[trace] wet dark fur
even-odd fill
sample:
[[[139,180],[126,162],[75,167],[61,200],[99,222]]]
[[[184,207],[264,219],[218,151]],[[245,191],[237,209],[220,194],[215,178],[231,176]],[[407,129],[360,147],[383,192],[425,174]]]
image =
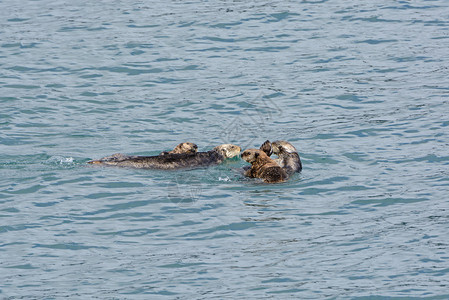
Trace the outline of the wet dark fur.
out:
[[[277,183],[282,182],[286,180],[288,176],[284,170],[272,159],[267,156],[265,152],[255,149],[246,149],[242,154],[242,159],[252,164],[251,165],[250,169],[246,170],[244,174],[246,176],[254,178],[259,178],[263,179],[267,183]]]
[[[279,166],[269,166],[271,167],[267,167],[259,169],[255,169],[251,168],[249,171],[245,173],[246,176],[254,178],[260,178],[264,180],[264,182],[269,183],[275,183],[282,182],[286,180],[288,176],[287,175]]]
[[[146,169],[162,169],[167,170],[187,168],[195,168],[218,164],[224,161],[225,157],[221,154],[214,150],[206,152],[172,154],[168,153],[163,155],[155,156],[128,156],[120,154],[118,155],[113,155],[99,160],[89,161],[90,164],[99,164],[124,167],[128,167]]]
[[[272,155],[272,151],[271,142],[268,140],[266,140],[260,147],[259,149],[263,151],[270,157]]]

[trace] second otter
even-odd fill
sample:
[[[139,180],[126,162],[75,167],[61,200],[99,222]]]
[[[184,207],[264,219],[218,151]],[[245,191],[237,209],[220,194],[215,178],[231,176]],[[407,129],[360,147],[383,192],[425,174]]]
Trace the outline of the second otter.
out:
[[[271,143],[268,139],[261,145],[260,150],[264,151],[269,157],[273,154],[278,155],[278,159],[274,159],[287,173],[290,177],[293,174],[302,170],[302,164],[298,153],[295,147],[290,143],[286,141],[280,140]]]

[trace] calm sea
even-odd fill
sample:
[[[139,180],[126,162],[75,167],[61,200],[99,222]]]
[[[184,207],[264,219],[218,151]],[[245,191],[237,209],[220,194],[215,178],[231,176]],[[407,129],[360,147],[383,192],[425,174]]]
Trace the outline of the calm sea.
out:
[[[369,299],[402,298],[449,299],[449,4],[448,0],[422,1],[329,1],[92,1],[0,1],[0,299]],[[197,143],[201,152],[223,143],[233,143],[245,148],[258,146],[266,140],[288,140],[298,148],[305,169],[285,183],[268,185],[241,176],[240,169],[247,164],[238,157],[216,167],[187,171],[163,171],[94,167],[85,162],[118,152],[136,155],[155,155],[185,141]]]

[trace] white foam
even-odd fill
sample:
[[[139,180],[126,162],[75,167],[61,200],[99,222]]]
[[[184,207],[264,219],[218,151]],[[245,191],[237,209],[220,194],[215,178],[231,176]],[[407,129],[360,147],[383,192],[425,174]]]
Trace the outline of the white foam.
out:
[[[69,163],[73,163],[74,160],[73,157],[64,157],[60,159],[60,164]]]
[[[50,162],[53,162],[61,164],[72,164],[74,162],[74,158],[72,157],[54,156],[49,159]]]

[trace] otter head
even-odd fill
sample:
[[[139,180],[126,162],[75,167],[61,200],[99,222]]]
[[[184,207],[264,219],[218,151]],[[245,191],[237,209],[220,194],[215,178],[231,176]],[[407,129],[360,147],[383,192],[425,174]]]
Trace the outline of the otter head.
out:
[[[295,147],[290,143],[286,141],[280,140],[276,141],[271,143],[272,151],[273,153],[277,155],[283,152],[286,153],[297,153],[297,151]]]
[[[268,158],[268,157],[264,151],[257,149],[247,149],[242,153],[241,158],[244,160],[250,163],[256,162],[255,161],[259,158]]]
[[[236,156],[240,154],[241,148],[238,146],[231,144],[221,144],[223,145],[216,146],[213,150],[219,153],[225,157],[226,158],[231,158]]]
[[[177,153],[177,154],[181,153],[192,154],[196,153],[198,148],[196,144],[188,142],[183,142],[185,143],[181,143],[175,147],[172,153]]]

